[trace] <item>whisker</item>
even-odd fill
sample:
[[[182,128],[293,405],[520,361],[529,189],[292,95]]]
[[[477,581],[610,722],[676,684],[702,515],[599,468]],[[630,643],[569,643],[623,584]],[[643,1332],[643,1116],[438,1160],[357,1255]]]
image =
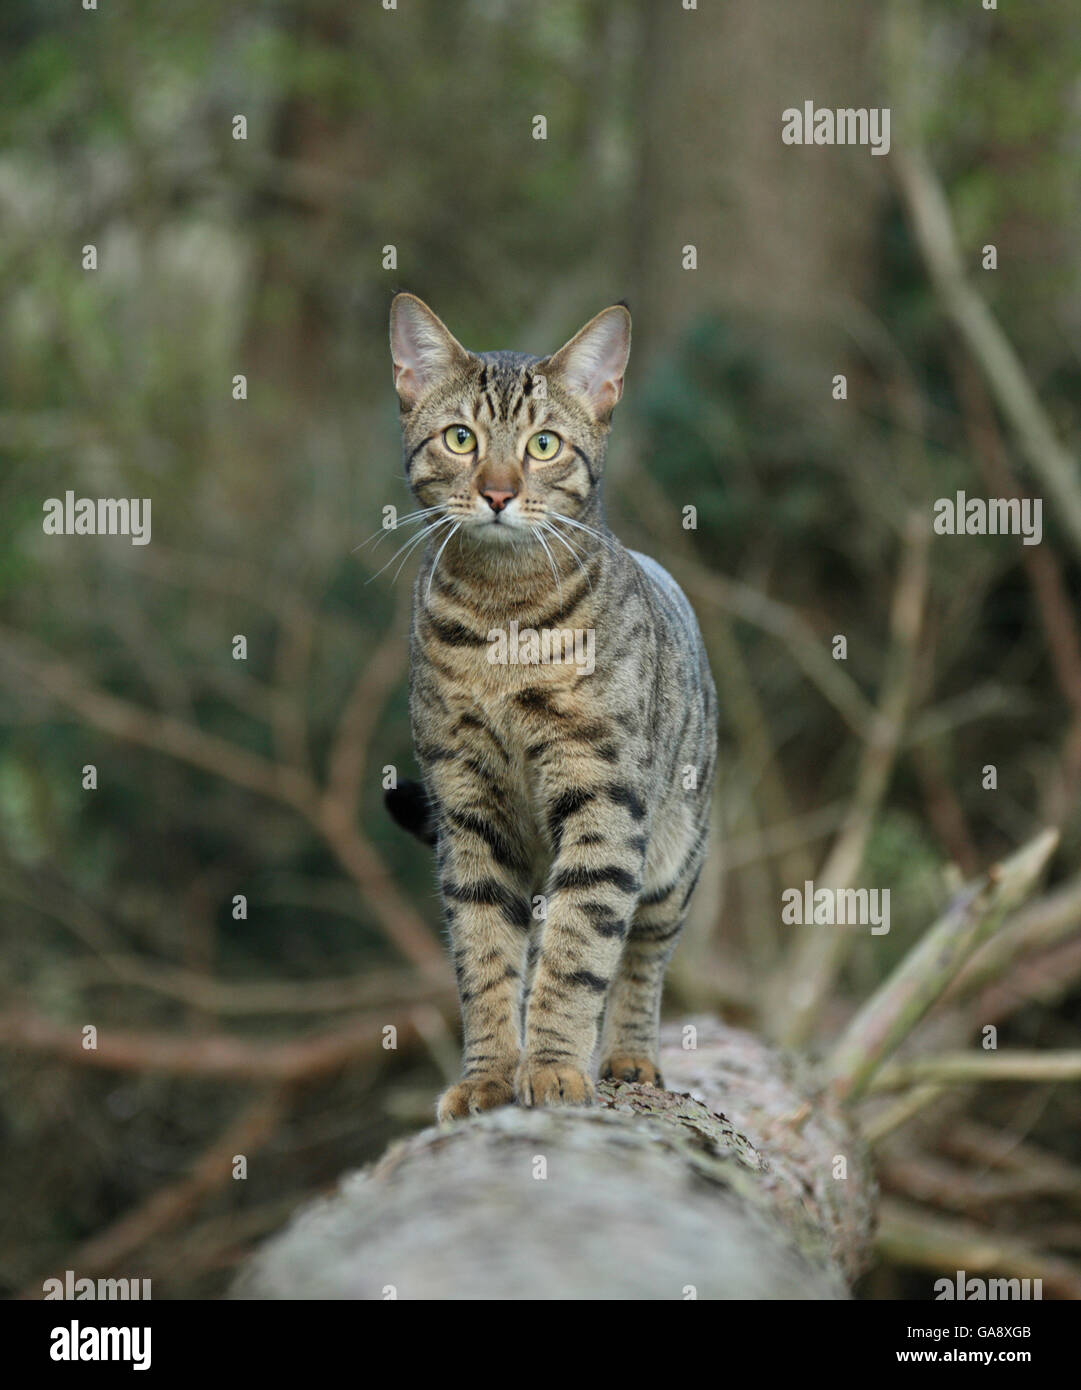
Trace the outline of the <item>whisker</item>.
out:
[[[605,546],[611,554],[618,555],[618,550],[611,540],[600,532],[576,520],[570,518],[560,513],[550,512],[549,516],[554,520],[559,520],[585,533]]]
[[[583,558],[583,553],[565,537],[558,530],[555,526],[551,524],[551,514],[547,514],[542,523],[551,533],[579,559]]]
[[[586,578],[591,592],[592,592],[592,585],[590,577],[582,561],[581,555],[555,528],[543,520],[540,524],[543,529],[550,534],[566,548],[572,555],[578,567]]]
[[[442,525],[451,521],[453,517],[448,516],[434,523],[420,535],[415,537],[406,552],[393,577],[392,583],[396,583],[405,565],[419,544],[437,531]]]
[[[420,532],[408,539],[380,569],[365,582],[370,583],[392,565],[397,557],[436,531],[442,524],[454,518],[447,516],[440,518],[424,527]]]
[[[442,509],[442,503],[432,507],[418,510],[397,519],[395,526],[391,527],[382,526],[365,540],[352,549],[351,553],[355,553],[369,544],[378,537],[382,538],[394,532],[399,526],[407,524]]]
[[[463,524],[463,521],[458,520],[448,534],[436,555],[429,577],[425,599],[426,603],[430,598],[431,588],[434,577],[439,561],[446,546]]]
[[[530,530],[542,546],[548,558],[560,597],[562,592],[561,587],[561,582],[558,575],[552,553],[541,531],[531,524]]]

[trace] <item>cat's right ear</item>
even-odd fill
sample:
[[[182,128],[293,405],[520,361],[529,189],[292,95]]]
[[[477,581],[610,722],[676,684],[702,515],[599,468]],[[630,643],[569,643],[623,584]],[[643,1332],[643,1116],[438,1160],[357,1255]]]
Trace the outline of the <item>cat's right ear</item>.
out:
[[[410,409],[419,397],[440,377],[449,373],[454,366],[468,360],[469,355],[441,321],[424,302],[409,293],[398,293],[392,302],[390,314],[390,340],[395,386],[404,408]]]

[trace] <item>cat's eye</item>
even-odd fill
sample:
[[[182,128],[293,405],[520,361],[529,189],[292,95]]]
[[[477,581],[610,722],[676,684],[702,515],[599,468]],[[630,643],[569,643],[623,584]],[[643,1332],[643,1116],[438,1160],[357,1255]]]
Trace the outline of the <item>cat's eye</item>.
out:
[[[449,427],[444,431],[443,440],[446,445],[453,453],[463,455],[473,452],[477,446],[477,440],[474,432],[467,427],[459,424]]]
[[[534,460],[547,461],[555,457],[561,448],[562,442],[561,437],[549,430],[542,430],[531,436],[526,445],[527,452]]]

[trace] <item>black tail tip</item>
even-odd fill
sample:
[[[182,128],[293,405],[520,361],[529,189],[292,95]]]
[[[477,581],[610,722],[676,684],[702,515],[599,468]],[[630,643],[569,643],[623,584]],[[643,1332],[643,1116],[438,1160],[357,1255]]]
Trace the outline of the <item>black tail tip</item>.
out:
[[[436,835],[431,805],[426,791],[421,783],[407,780],[402,782],[396,787],[387,789],[384,798],[388,812],[396,823],[428,845],[435,845]]]

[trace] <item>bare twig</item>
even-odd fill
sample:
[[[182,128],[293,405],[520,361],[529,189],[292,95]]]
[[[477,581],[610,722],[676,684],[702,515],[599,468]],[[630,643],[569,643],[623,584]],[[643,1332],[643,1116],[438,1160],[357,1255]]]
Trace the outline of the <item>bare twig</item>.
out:
[[[878,1144],[944,1094],[945,1086],[933,1083],[926,1083],[911,1090],[880,1111],[861,1122],[861,1134],[870,1145]]]
[[[909,520],[891,611],[891,644],[872,732],[863,749],[855,789],[846,819],[815,882],[817,887],[840,889],[848,887],[858,872],[875,817],[887,789],[902,736],[910,698],[917,645],[927,593],[927,524],[914,515]],[[791,1047],[806,1040],[853,940],[851,931],[808,932],[800,939],[772,989],[775,1007],[771,1015],[781,1022],[780,1031],[784,1042]]]
[[[849,1100],[859,1097],[877,1070],[939,997],[975,947],[995,931],[1005,914],[1028,895],[1058,842],[1057,831],[1046,830],[1018,852],[965,889],[874,994],[861,1007],[829,1054],[827,1070],[836,1093]]]
[[[874,1092],[897,1090],[916,1083],[962,1084],[1007,1081],[1051,1082],[1081,1079],[1081,1051],[1022,1051],[986,1052],[973,1050],[919,1058],[885,1067],[876,1074],[870,1087]]]
[[[962,1219],[945,1218],[911,1204],[885,1198],[881,1204],[877,1241],[878,1254],[898,1264],[929,1269],[941,1276],[943,1270],[962,1270],[968,1275],[998,1275],[1010,1277],[1042,1279],[1045,1291],[1053,1296],[1069,1299],[1081,1299],[1081,1270],[1066,1260],[1033,1248],[1026,1243]]]
[[[969,1016],[980,1025],[1001,1022],[1026,1005],[1037,1001],[1045,1006],[1054,1005],[1071,991],[1075,982],[1081,977],[1081,938],[1064,943],[1048,951],[1021,961],[1001,978],[990,983],[973,1001],[968,1010]]]
[[[1077,875],[1013,914],[994,937],[977,950],[961,970],[944,995],[942,1003],[946,1004],[957,998],[968,996],[988,985],[994,987],[1000,982],[1008,985],[1011,968],[1023,959],[1046,951],[1081,933],[1081,873]]]
[[[368,655],[343,709],[327,765],[327,784],[323,799],[321,818],[347,832],[355,822],[357,798],[363,778],[368,744],[376,721],[386,701],[404,674],[407,646],[402,629],[408,608],[401,589],[392,624],[386,635]]]
[[[1072,722],[1065,738],[1061,757],[1043,800],[1041,820],[1058,825],[1075,806],[1081,777],[1081,640],[1076,615],[1077,604],[1069,595],[1055,551],[1046,541],[1039,546],[1021,546],[1020,562],[1024,565],[1047,638],[1048,651],[1057,684],[1072,711]],[[990,486],[1001,495],[1013,497],[1022,495],[1009,466],[1007,453],[985,389],[970,361],[965,359],[955,368],[968,432]]]
[[[945,1158],[936,1152],[893,1151],[877,1156],[876,1167],[880,1182],[888,1191],[937,1208],[966,1213],[990,1212],[1005,1202],[1022,1203],[1040,1197],[1068,1198],[1076,1191],[1081,1191],[1081,1172],[1063,1164],[1065,1171],[989,1169],[984,1162],[974,1167]]]
[[[695,559],[687,545],[673,545],[672,571],[692,596],[766,632],[781,642],[795,663],[852,730],[862,737],[869,737],[874,724],[874,711],[857,683],[824,649],[821,637],[795,609],[738,580],[715,573]],[[648,504],[648,516],[653,527],[668,511],[663,498],[645,470],[640,467],[635,470],[635,489],[644,495]]]
[[[111,735],[159,752],[293,808],[322,834],[344,868],[353,877],[389,940],[415,965],[434,976],[446,974],[445,956],[441,945],[398,888],[373,846],[359,831],[354,813],[345,814],[337,797],[327,798],[305,770],[281,765],[170,716],[154,713],[85,683],[71,666],[37,650],[37,645],[7,629],[0,629],[0,653],[17,671],[10,684],[21,685],[26,679],[78,714],[87,723]]]
[[[394,1010],[403,1004],[453,1003],[454,991],[450,983],[440,987],[410,971],[374,971],[364,975],[305,981],[258,981],[223,979],[179,967],[152,965],[134,955],[102,955],[98,971],[88,970],[86,958],[81,959],[74,983],[84,985],[107,979],[113,985],[120,983],[179,1000],[203,1013],[224,1017],[343,1012],[376,1005]]]
[[[12,1009],[0,1013],[0,1046],[50,1056],[84,1067],[125,1072],[155,1072],[194,1077],[213,1077],[242,1081],[308,1081],[330,1075],[361,1059],[378,1055],[384,1048],[384,1029],[395,1027],[398,1045],[415,1045],[421,1038],[409,1008],[362,1015],[342,1027],[287,1040],[241,1038],[223,1034],[176,1036],[165,1033],[100,1027],[96,1048],[84,1048],[80,1025],[58,1023],[30,1010]]]
[[[960,798],[945,774],[937,751],[931,743],[915,745],[912,751],[912,761],[923,788],[928,820],[934,828],[945,851],[964,875],[973,876],[978,870],[979,856]]]
[[[983,372],[1001,412],[1009,422],[1033,472],[1056,501],[1060,519],[1077,552],[1081,556],[1081,478],[1077,458],[1061,443],[1010,341],[965,274],[945,193],[923,152],[914,143],[910,148],[896,150],[890,162],[920,249],[943,306]]]
[[[944,1129],[939,1142],[943,1151],[985,1169],[999,1170],[1015,1174],[1036,1184],[1039,1191],[1062,1194],[1073,1208],[1081,1209],[1081,1174],[1076,1166],[1008,1131],[1001,1130],[962,1117]]]
[[[294,769],[282,767],[173,717],[149,711],[81,681],[74,668],[37,649],[37,644],[9,629],[1,629],[2,655],[21,675],[79,715],[86,722],[111,735],[147,747],[221,777],[245,789],[275,799],[310,815],[314,802],[314,788],[308,778]]]
[[[287,1107],[286,1089],[277,1087],[254,1100],[200,1156],[184,1177],[156,1191],[138,1207],[63,1256],[54,1268],[75,1270],[80,1277],[104,1273],[116,1267],[136,1249],[189,1216],[210,1193],[225,1186],[232,1173],[234,1155],[250,1156],[273,1136]],[[41,1298],[42,1280],[33,1281],[21,1295],[25,1298]]]

